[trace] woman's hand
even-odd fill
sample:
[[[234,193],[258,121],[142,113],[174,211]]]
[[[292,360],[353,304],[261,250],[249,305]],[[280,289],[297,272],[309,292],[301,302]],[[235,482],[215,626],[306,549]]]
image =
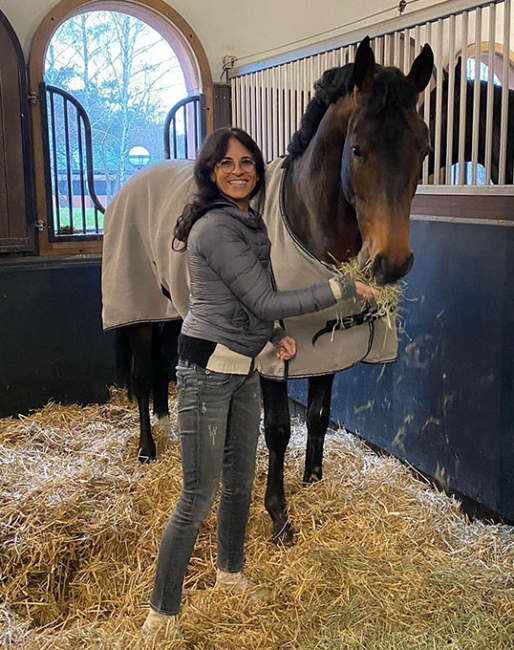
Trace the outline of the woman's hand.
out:
[[[277,353],[277,357],[282,360],[289,360],[296,355],[296,340],[286,334],[276,345],[279,350]]]
[[[369,299],[378,297],[380,294],[380,289],[370,287],[370,286],[359,281],[355,281],[356,292],[358,296],[362,298],[367,300]]]

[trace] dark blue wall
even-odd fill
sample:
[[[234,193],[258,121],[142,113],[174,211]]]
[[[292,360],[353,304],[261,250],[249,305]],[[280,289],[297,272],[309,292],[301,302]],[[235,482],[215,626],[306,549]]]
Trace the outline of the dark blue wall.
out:
[[[332,418],[372,443],[405,460],[421,471],[433,477],[448,490],[461,493],[514,522],[514,227],[438,221],[413,221],[411,242],[416,257],[414,267],[407,279],[408,285],[402,307],[405,331],[401,336],[398,362],[385,366],[360,364],[336,376],[333,392]],[[305,382],[292,382],[292,396],[305,403]]]
[[[114,382],[115,375],[113,345],[111,337],[103,333],[101,327],[100,258],[46,259],[21,259],[0,262],[0,417],[27,413],[31,409],[39,408],[51,400],[64,403],[102,403],[109,398],[108,386]]]

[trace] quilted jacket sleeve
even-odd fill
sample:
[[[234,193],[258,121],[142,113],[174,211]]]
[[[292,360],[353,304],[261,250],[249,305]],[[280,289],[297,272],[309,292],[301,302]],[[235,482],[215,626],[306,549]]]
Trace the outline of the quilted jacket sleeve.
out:
[[[263,266],[256,255],[229,220],[206,222],[195,240],[196,251],[203,256],[210,267],[241,302],[260,319],[270,321],[319,311],[335,304],[336,300],[327,280],[303,289],[279,292],[275,291],[271,283],[269,272]]]

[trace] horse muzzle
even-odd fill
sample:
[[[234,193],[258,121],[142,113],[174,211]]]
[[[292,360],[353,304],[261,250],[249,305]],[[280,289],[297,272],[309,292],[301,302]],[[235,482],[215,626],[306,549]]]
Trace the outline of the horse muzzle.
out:
[[[371,265],[371,270],[372,276],[379,285],[384,285],[396,282],[406,275],[411,269],[413,265],[414,257],[413,253],[411,252],[403,260],[396,262],[391,261],[386,255],[381,254],[377,254],[374,258]]]

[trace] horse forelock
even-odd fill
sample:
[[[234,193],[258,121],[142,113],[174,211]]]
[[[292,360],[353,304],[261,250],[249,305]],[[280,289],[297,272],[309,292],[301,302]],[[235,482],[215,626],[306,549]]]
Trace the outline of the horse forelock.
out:
[[[418,93],[413,84],[409,82],[403,73],[397,68],[387,67],[380,70],[372,87],[369,97],[369,109],[377,113],[392,110],[403,112],[404,110],[415,109]]]

